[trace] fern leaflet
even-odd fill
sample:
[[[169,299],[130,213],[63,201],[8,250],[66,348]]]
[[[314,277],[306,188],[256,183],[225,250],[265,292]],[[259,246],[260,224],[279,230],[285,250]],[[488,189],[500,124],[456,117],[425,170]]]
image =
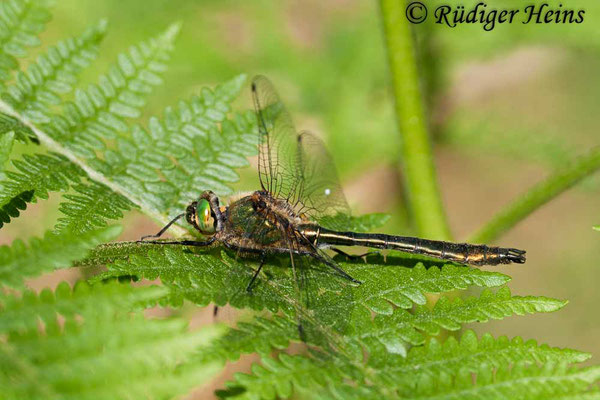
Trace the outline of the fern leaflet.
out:
[[[27,53],[26,48],[39,45],[40,42],[37,36],[45,28],[45,24],[50,20],[50,14],[48,8],[48,1],[44,0],[13,0],[0,2],[0,89],[10,79],[12,71],[18,68],[18,63],[15,57],[24,57]]]
[[[125,119],[139,117],[139,108],[145,104],[145,96],[152,91],[152,87],[162,83],[159,74],[166,69],[165,63],[172,49],[172,44],[178,30],[178,26],[174,26],[155,39],[131,47],[128,53],[123,53],[119,55],[117,64],[112,66],[107,74],[100,77],[98,85],[90,85],[87,90],[75,90],[75,102],[68,102],[62,106],[64,114],[52,116],[50,122],[42,125],[44,131],[53,139],[83,158],[96,159],[94,151],[107,149],[106,139],[111,140],[129,131]]]
[[[123,212],[130,210],[134,206],[130,201],[101,184],[92,182],[88,184],[77,184],[72,188],[77,194],[67,194],[63,196],[67,201],[63,201],[60,205],[60,211],[66,216],[59,219],[54,231],[61,232],[66,230],[73,232],[82,233],[94,228],[106,226],[106,220],[120,220],[123,216]]]
[[[218,363],[189,363],[190,355],[205,348],[219,333],[219,329],[211,328],[193,332],[187,331],[185,321],[179,319],[157,320],[147,319],[139,314],[131,315],[119,308],[110,295],[114,289],[78,299],[83,303],[77,315],[61,314],[65,322],[61,324],[55,313],[46,313],[43,332],[37,325],[24,330],[12,331],[0,346],[0,356],[4,359],[0,381],[5,398],[88,399],[143,398],[159,399],[183,394],[203,380],[209,379],[217,370]],[[138,289],[127,286],[116,290],[122,297],[143,298],[135,293]],[[17,309],[30,306],[13,301],[10,306]],[[164,379],[165,372],[170,374]]]
[[[0,134],[0,180],[4,179],[4,175],[3,171],[6,163],[10,156],[15,136],[14,132],[11,131],[7,133]]]
[[[35,122],[48,122],[47,107],[61,103],[61,95],[70,91],[75,83],[77,74],[91,62],[97,56],[98,44],[103,38],[106,28],[106,23],[102,22],[96,26],[89,29],[80,36],[59,42],[55,47],[50,47],[46,53],[38,57],[37,61],[29,65],[27,72],[18,72],[16,78],[16,82],[8,87],[1,97],[14,109],[22,112],[24,116]]]
[[[586,392],[591,384],[600,378],[600,367],[576,368],[568,367],[563,363],[547,363],[542,366],[519,363],[509,368],[499,368],[495,370],[492,366],[484,364],[479,367],[477,373],[476,385],[473,385],[471,372],[461,369],[451,378],[440,382],[436,385],[431,385],[426,381],[421,381],[416,391],[408,391],[403,394],[415,399],[534,399],[562,398],[560,396],[572,396]]]
[[[0,284],[4,286],[22,287],[24,278],[31,277],[60,268],[70,267],[74,261],[85,257],[88,251],[99,244],[114,239],[122,230],[117,225],[90,231],[84,234],[75,234],[68,232],[59,235],[48,232],[42,239],[33,238],[28,245],[18,239],[10,246],[0,246]]]
[[[500,319],[514,314],[519,315],[538,312],[549,312],[557,310],[564,306],[566,302],[543,297],[529,296],[512,296],[508,288],[504,287],[494,293],[488,289],[484,290],[479,297],[471,297],[464,300],[459,298],[451,301],[442,296],[431,310],[425,306],[418,306],[413,313],[397,308],[392,315],[376,315],[372,323],[370,316],[363,313],[355,318],[353,339],[374,353],[388,352],[394,354],[406,354],[406,343],[417,345],[424,343],[425,337],[420,331],[430,335],[438,335],[441,329],[458,330],[462,324],[473,322],[485,322],[491,319]]]
[[[476,373],[481,365],[489,365],[495,368],[507,368],[516,363],[543,364],[553,362],[579,363],[588,359],[591,355],[570,349],[553,348],[546,345],[538,345],[534,340],[524,341],[519,336],[511,339],[504,337],[494,339],[490,334],[484,334],[479,340],[473,331],[469,330],[464,333],[459,342],[453,337],[449,337],[443,344],[434,338],[428,343],[423,346],[413,347],[406,357],[394,356],[381,359],[372,358],[368,362],[376,371],[376,379],[380,381],[383,386],[390,388],[399,388],[405,392],[416,389],[417,384],[426,380],[436,380],[445,375],[451,376],[460,369]]]
[[[92,286],[84,282],[78,282],[72,289],[67,282],[61,282],[54,291],[47,288],[43,290],[38,294],[31,290],[24,290],[18,295],[0,295],[0,307],[2,311],[0,315],[0,333],[6,333],[26,331],[35,329],[40,321],[53,321],[57,314],[70,318],[79,315],[112,312],[112,310],[140,310],[154,305],[165,295],[166,289],[156,286],[139,288],[132,291],[129,285],[112,282],[101,283]]]
[[[504,337],[496,340],[487,334],[479,341],[472,331],[466,331],[460,343],[451,337],[443,345],[434,340],[424,347],[413,348],[406,358],[398,356],[384,362],[378,357],[369,357],[371,367],[356,375],[357,371],[342,358],[315,353],[310,357],[281,355],[275,359],[263,357],[261,366],[254,367],[251,374],[236,374],[235,381],[227,384],[228,390],[243,399],[263,398],[270,399],[291,397],[293,393],[302,394],[302,398],[431,398],[463,398],[484,399],[541,398],[557,391],[552,386],[557,382],[564,386],[559,391],[561,395],[585,399],[587,386],[598,379],[598,368],[584,369],[566,369],[563,363],[584,361],[589,355],[571,350],[551,348],[545,345],[539,346],[533,341],[523,342],[519,337],[509,340]],[[522,388],[528,378],[532,380],[532,388]],[[490,381],[492,369],[496,371],[496,378]],[[477,382],[470,379],[471,374],[476,374]],[[347,386],[353,380],[358,386]],[[235,337],[236,333],[229,333],[228,337]],[[393,369],[401,365],[405,368]],[[266,325],[259,323],[257,327]]]
[[[19,215],[21,210],[26,209],[27,203],[35,201],[37,198],[48,199],[48,192],[67,191],[72,184],[78,182],[84,174],[82,170],[63,156],[55,153],[47,154],[24,155],[22,160],[13,160],[12,163],[16,171],[5,171],[5,181],[0,182],[0,227]]]
[[[13,132],[15,136],[15,140],[25,143],[32,142],[39,144],[39,142],[31,129],[16,118],[10,116],[0,112],[0,135],[3,135],[7,133]]]

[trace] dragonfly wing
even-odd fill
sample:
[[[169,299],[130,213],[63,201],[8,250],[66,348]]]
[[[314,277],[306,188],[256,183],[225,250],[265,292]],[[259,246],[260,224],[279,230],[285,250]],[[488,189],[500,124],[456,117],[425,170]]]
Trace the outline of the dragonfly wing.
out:
[[[308,132],[297,133],[289,114],[273,86],[267,78],[260,76],[253,79],[252,89],[259,130],[259,175],[262,188],[274,197],[289,202],[297,213],[303,213],[319,223],[326,216],[330,217],[338,214],[349,215],[350,211],[341,187],[334,164],[322,141],[314,135]],[[327,228],[336,229],[341,228],[330,224]],[[334,221],[328,217],[327,222]]]
[[[339,334],[345,332],[348,327],[349,317],[354,303],[353,298],[352,286],[345,280],[332,276],[332,270],[322,265],[322,259],[326,259],[336,266],[335,262],[326,254],[314,248],[314,256],[302,255],[298,253],[305,253],[309,242],[301,233],[290,235],[290,257],[292,265],[292,272],[295,279],[295,290],[298,301],[295,305],[297,320],[302,340],[322,346],[334,346],[339,343],[340,338]]]
[[[336,224],[335,220],[329,217],[340,215],[350,216],[350,210],[341,186],[334,163],[321,139],[309,132],[303,131],[298,135],[297,146],[297,159],[296,165],[298,177],[298,182],[294,205],[296,210],[307,215],[316,222],[330,229],[343,230],[343,226]]]
[[[296,144],[296,131],[289,114],[269,80],[261,75],[253,78],[252,87],[253,100],[257,117],[259,139],[258,137],[259,153],[258,165],[260,182],[263,190],[267,191],[276,198],[286,198],[293,189],[294,179],[294,160]]]

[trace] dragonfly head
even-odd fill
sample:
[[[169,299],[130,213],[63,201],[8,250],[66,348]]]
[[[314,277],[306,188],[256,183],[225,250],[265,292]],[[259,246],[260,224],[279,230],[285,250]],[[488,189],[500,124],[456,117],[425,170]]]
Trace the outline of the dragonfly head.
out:
[[[185,213],[187,222],[193,226],[197,230],[204,235],[210,236],[221,230],[223,223],[223,217],[220,210],[218,197],[211,191],[203,192],[198,201],[192,202],[187,208]]]

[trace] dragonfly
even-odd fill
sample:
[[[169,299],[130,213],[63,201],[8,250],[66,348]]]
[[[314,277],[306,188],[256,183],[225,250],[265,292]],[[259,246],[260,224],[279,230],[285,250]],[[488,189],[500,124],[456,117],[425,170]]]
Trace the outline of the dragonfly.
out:
[[[432,240],[417,237],[399,236],[377,233],[365,233],[348,231],[333,217],[351,214],[331,157],[320,139],[308,131],[297,132],[290,116],[270,81],[262,75],[253,79],[251,87],[258,128],[258,172],[260,189],[231,202],[228,206],[222,205],[218,196],[210,190],[205,191],[187,206],[186,210],[174,218],[156,234],[144,236],[140,240],[146,243],[203,247],[223,246],[243,257],[260,257],[260,262],[246,288],[250,292],[268,257],[284,254],[289,257],[297,291],[302,284],[298,282],[303,266],[303,259],[309,258],[330,268],[334,273],[356,285],[362,283],[349,274],[328,254],[328,250],[350,256],[338,246],[356,246],[424,255],[453,262],[478,266],[526,262],[525,250]],[[158,240],[172,224],[184,217],[188,224],[201,234],[204,240]]]

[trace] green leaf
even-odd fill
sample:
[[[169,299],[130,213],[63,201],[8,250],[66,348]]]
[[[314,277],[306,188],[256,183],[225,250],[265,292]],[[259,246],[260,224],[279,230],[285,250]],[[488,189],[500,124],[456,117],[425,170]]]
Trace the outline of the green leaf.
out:
[[[6,133],[0,134],[0,178],[1,180],[4,176],[3,172],[6,162],[9,158],[12,148],[15,136],[14,132],[11,131]]]
[[[123,212],[130,210],[134,206],[127,199],[111,190],[103,185],[93,182],[89,184],[77,184],[72,189],[78,194],[67,194],[63,196],[67,201],[61,203],[59,209],[66,216],[59,219],[55,229],[56,232],[70,231],[77,233],[82,233],[94,228],[106,226],[106,220],[120,220],[123,216]]]
[[[0,182],[0,227],[20,214],[19,210],[25,210],[28,202],[34,202],[37,198],[48,199],[48,192],[68,190],[72,183],[78,182],[83,175],[83,171],[62,155],[52,153],[48,154],[24,155],[22,160],[13,160],[12,163],[16,171],[6,171],[4,181]]]
[[[245,374],[239,373],[235,374],[235,382],[228,382],[227,387],[234,393],[238,392],[239,394],[231,397],[238,399],[271,399],[290,398],[295,390],[309,398],[315,398],[331,391],[336,392],[345,390],[352,389],[351,397],[346,396],[342,398],[375,398],[376,393],[381,394],[374,388],[368,388],[364,387],[356,388],[344,384],[342,375],[338,369],[331,365],[327,365],[299,355],[292,356],[282,353],[276,359],[268,358],[262,358],[262,365],[254,364],[252,368],[252,374]]]
[[[166,320],[148,319],[137,313],[132,315],[118,306],[132,300],[144,301],[148,296],[148,289],[139,289],[128,286],[117,288],[112,283],[108,291],[101,285],[99,293],[94,293],[98,285],[85,288],[83,295],[78,288],[73,294],[81,309],[73,310],[74,303],[67,303],[64,292],[69,290],[62,285],[56,295],[57,303],[41,299],[50,297],[51,293],[47,292],[40,297],[40,301],[46,303],[40,308],[28,295],[20,305],[18,299],[9,304],[12,310],[40,311],[45,317],[42,331],[37,324],[18,331],[12,331],[0,345],[0,356],[3,361],[0,370],[0,384],[6,398],[86,399],[143,398],[156,399],[169,398],[187,393],[191,388],[209,379],[218,371],[219,363],[188,362],[196,351],[202,352],[222,331],[214,327],[196,331],[187,331],[185,321],[171,318]],[[121,302],[113,300],[113,295],[120,295]],[[62,317],[62,321],[56,316],[57,311]]]
[[[33,277],[56,269],[69,267],[77,260],[85,257],[90,249],[100,244],[116,238],[121,231],[120,226],[111,226],[79,234],[68,232],[61,234],[48,233],[41,239],[33,238],[28,245],[19,240],[14,241],[12,246],[0,246],[0,284],[4,286],[21,287],[25,278]]]
[[[39,46],[40,42],[37,35],[42,32],[46,24],[50,19],[50,15],[48,10],[49,2],[44,0],[12,0],[0,2],[0,87],[3,87],[5,82],[10,79],[12,71],[18,68],[18,63],[15,57],[23,57],[27,55],[27,47]]]
[[[0,295],[0,307],[2,311],[0,315],[0,332],[4,333],[19,332],[36,329],[40,321],[51,323],[58,314],[64,317],[73,318],[77,315],[88,315],[112,313],[116,310],[130,311],[143,309],[154,305],[166,294],[167,290],[157,286],[147,287],[131,290],[131,286],[114,281],[110,281],[92,286],[84,282],[78,282],[72,289],[67,282],[60,283],[54,291],[47,288],[43,289],[39,294],[31,290],[24,290],[18,295]]]
[[[563,307],[568,302],[539,296],[512,296],[508,287],[503,287],[495,293],[486,288],[479,297],[459,298],[452,301],[442,296],[431,310],[426,306],[417,306],[412,313],[402,309],[395,309],[392,315],[377,314],[372,322],[369,313],[361,312],[357,307],[352,324],[353,332],[349,336],[351,341],[361,345],[374,354],[388,353],[405,355],[407,344],[419,345],[425,343],[425,335],[438,335],[441,329],[454,331],[460,329],[462,324],[474,322],[486,322],[491,319],[500,319],[513,315],[522,315],[539,312],[548,312],[555,311]]]
[[[13,109],[21,112],[33,122],[48,122],[49,118],[48,107],[53,105],[60,104],[62,95],[70,91],[77,80],[77,75],[97,57],[98,45],[104,36],[107,24],[103,21],[97,25],[88,29],[81,36],[59,42],[56,46],[50,47],[46,53],[39,56],[36,62],[31,64],[26,72],[18,72],[15,83],[7,87],[6,92],[2,94],[2,98],[11,105]]]
[[[472,373],[465,369],[460,369],[455,376],[444,380],[437,385],[426,384],[430,382],[424,381],[413,390],[401,394],[416,399],[537,399],[563,398],[561,396],[574,396],[586,392],[591,384],[600,379],[600,367],[577,368],[569,368],[563,363],[547,363],[542,366],[518,363],[510,368],[498,368],[495,372],[491,365],[483,364],[479,366],[476,377],[477,385],[472,384]]]
[[[473,331],[469,330],[464,333],[459,341],[453,337],[449,337],[444,344],[434,338],[423,346],[411,348],[406,357],[398,356],[389,357],[382,359],[373,358],[369,359],[369,364],[376,372],[376,379],[387,388],[399,389],[407,393],[415,390],[419,383],[427,380],[434,381],[440,380],[442,376],[453,376],[457,371],[462,370],[477,373],[481,365],[489,365],[495,368],[508,368],[513,364],[526,362],[535,365],[540,363],[559,362],[578,363],[587,360],[590,354],[568,349],[553,348],[546,345],[539,345],[533,340],[525,341],[519,337],[508,339],[505,335],[495,340],[490,334],[484,334],[479,340]]]
[[[200,356],[203,360],[229,360],[236,361],[241,355],[256,353],[266,357],[274,350],[283,350],[287,348],[291,341],[299,341],[298,327],[288,319],[274,315],[271,319],[256,317],[250,322],[238,322],[235,329],[231,329],[214,343],[208,351],[202,353]]]
[[[39,142],[36,137],[32,130],[18,119],[0,112],[0,135],[11,132],[13,132],[16,140],[24,143],[33,142],[39,145]]]
[[[364,279],[359,270],[370,272],[373,282],[372,286],[367,279],[363,285],[353,288],[323,272],[314,274],[307,290],[312,301],[311,310],[301,317],[317,329],[309,340],[318,342],[331,340],[334,331],[344,334],[350,353],[356,353],[359,346],[375,353],[403,354],[409,344],[418,345],[424,343],[424,334],[437,335],[441,329],[457,330],[465,323],[503,318],[510,315],[553,311],[562,307],[566,302],[543,297],[527,296],[512,296],[506,287],[496,293],[486,290],[480,296],[451,302],[442,297],[433,309],[421,305],[411,312],[389,305],[382,307],[379,299],[410,309],[413,303],[423,304],[426,291],[439,292],[472,286],[496,286],[507,282],[507,277],[501,274],[470,268],[447,265],[441,269],[433,267],[427,271],[422,264],[413,269],[388,266],[379,277],[374,273],[380,269],[367,265],[341,265],[348,271]],[[151,280],[158,278],[172,290],[168,302],[179,304],[186,299],[203,306],[213,302],[220,305],[228,303],[236,307],[249,307],[256,310],[267,309],[273,312],[282,311],[292,323],[296,323],[293,288],[289,269],[269,268],[269,279],[260,281],[251,294],[245,293],[244,289],[251,278],[253,271],[224,253],[219,257],[207,254],[184,252],[174,247],[164,246],[125,244],[116,249],[112,246],[103,248],[111,251],[108,276],[133,275]],[[372,321],[371,312],[374,308],[379,314]]]
[[[412,268],[394,265],[391,257],[388,257],[389,263],[379,262],[375,265],[373,258],[368,259],[369,264],[357,264],[345,265],[345,270],[364,283],[356,291],[355,300],[376,313],[392,315],[394,306],[409,309],[415,304],[425,305],[427,293],[441,293],[458,289],[463,290],[473,286],[486,287],[500,286],[511,280],[508,276],[495,272],[487,271],[477,268],[447,264],[440,268],[436,266],[426,268],[424,264],[419,262]]]
[[[406,357],[398,356],[383,358],[369,356],[367,368],[351,364],[337,354],[312,353],[308,356],[293,356],[283,355],[274,359],[262,357],[262,366],[254,365],[251,374],[236,374],[235,381],[227,383],[228,391],[221,392],[222,397],[247,398],[290,398],[295,393],[306,398],[413,398],[418,394],[425,398],[434,393],[441,398],[495,398],[540,398],[553,392],[541,387],[523,390],[525,394],[516,393],[507,394],[511,387],[521,387],[525,382],[524,377],[532,377],[534,385],[546,382],[560,381],[566,384],[558,392],[566,396],[580,394],[583,400],[594,393],[582,394],[586,387],[580,384],[576,369],[570,377],[561,366],[554,368],[558,363],[581,362],[589,358],[588,354],[566,349],[553,348],[517,338],[509,340],[505,337],[495,339],[485,334],[479,341],[473,331],[467,331],[459,342],[451,337],[443,344],[434,339],[423,347],[413,347]],[[498,387],[498,393],[493,393],[491,387],[482,388],[492,368],[507,376],[499,377],[494,384]],[[259,322],[254,329],[258,337],[267,337],[270,326]],[[583,378],[593,382],[596,372],[592,370],[590,374],[582,374]],[[548,367],[543,371],[547,376],[537,375],[540,363]],[[476,374],[478,380],[464,379],[470,374]],[[349,386],[348,382],[354,382],[356,386]],[[351,387],[355,392],[346,393]],[[520,370],[526,374],[513,373]],[[357,393],[357,388],[363,391]]]
[[[63,115],[57,114],[41,127],[54,140],[59,142],[80,157],[91,159],[95,158],[95,151],[102,151],[107,149],[106,140],[112,140],[119,136],[124,136],[129,130],[125,120],[139,116],[139,110],[145,103],[145,98],[152,88],[162,82],[159,76],[166,68],[165,64],[169,57],[178,28],[175,24],[165,32],[155,38],[131,47],[129,51],[118,56],[118,62],[110,67],[108,73],[99,78],[98,84],[89,86],[87,90],[78,89],[75,93],[75,101],[64,104]]]
[[[167,211],[169,217],[179,214],[193,200],[199,196],[199,189],[212,190],[223,195],[231,194],[233,190],[226,184],[239,180],[235,169],[248,165],[247,156],[256,154],[255,116],[251,113],[237,115],[232,119],[227,119],[229,104],[239,92],[245,78],[240,76],[225,84],[216,87],[214,91],[204,88],[200,96],[195,96],[189,101],[181,101],[176,108],[167,107],[162,119],[150,118],[148,131],[140,126],[134,126],[131,136],[117,138],[117,151],[110,151],[105,158],[105,162],[95,164],[97,168],[120,184],[129,188],[129,195],[140,203],[146,203],[148,208]]]

